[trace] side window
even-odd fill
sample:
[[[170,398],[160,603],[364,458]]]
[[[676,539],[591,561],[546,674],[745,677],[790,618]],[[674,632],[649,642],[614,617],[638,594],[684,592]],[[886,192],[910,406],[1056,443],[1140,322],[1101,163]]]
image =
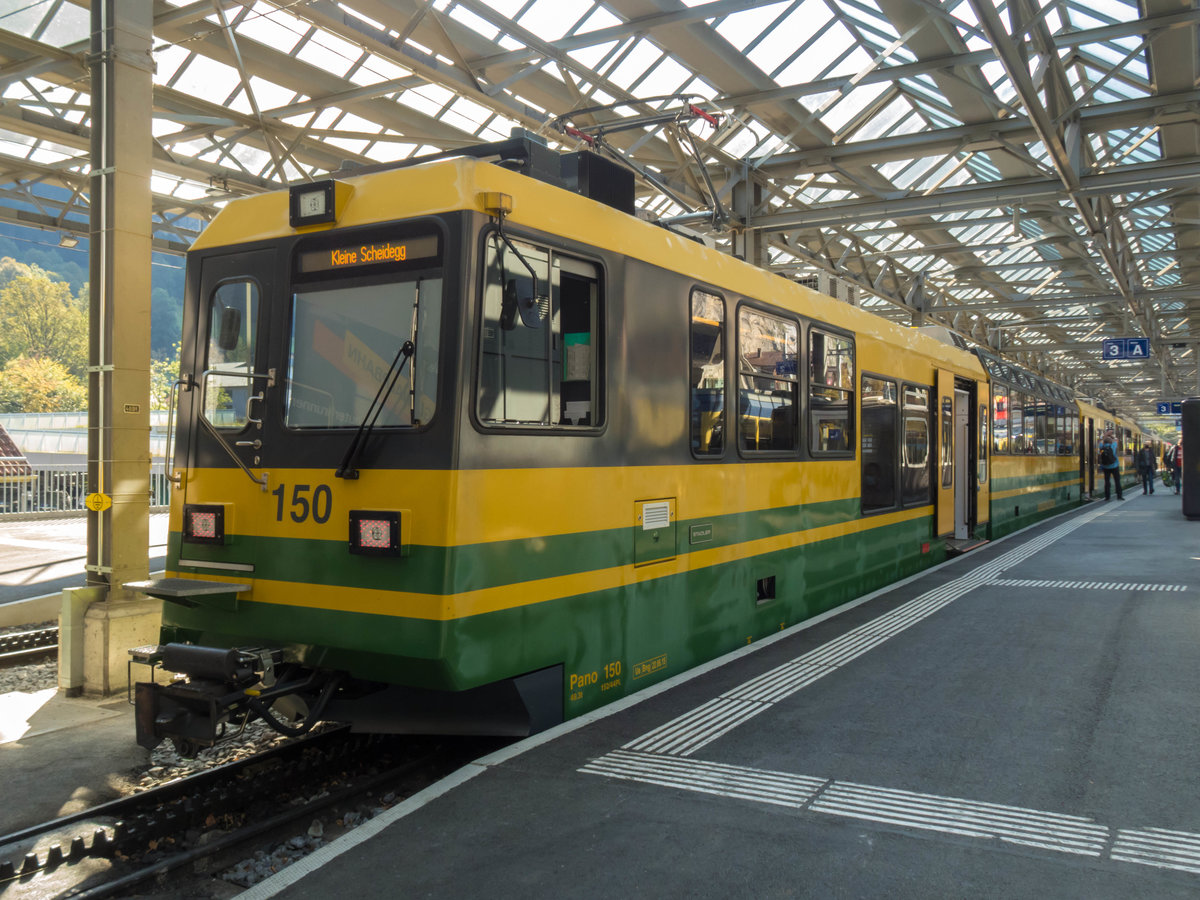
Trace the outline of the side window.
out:
[[[1009,411],[1008,388],[999,384],[993,384],[992,393],[993,454],[1005,454],[1009,452]]]
[[[738,314],[738,380],[739,446],[744,451],[782,451],[793,452],[797,449],[798,353],[799,328],[796,322],[743,306]]]
[[[1025,399],[1025,409],[1026,453],[1032,455],[1043,455],[1045,451],[1046,419],[1046,402],[1031,395],[1027,395]]]
[[[940,413],[941,435],[940,440],[941,462],[941,488],[952,488],[954,471],[953,430],[954,415],[952,398],[942,397],[940,404]]]
[[[480,421],[486,425],[524,427],[585,427],[601,424],[599,346],[600,302],[600,274],[597,265],[532,243],[514,240],[510,246],[494,233],[487,242],[477,410]]]
[[[863,513],[895,507],[897,498],[896,482],[897,460],[897,387],[895,382],[864,375],[862,379],[861,446],[862,475],[861,502]]]
[[[700,290],[694,290],[691,297],[690,408],[691,451],[698,456],[721,456],[724,451],[724,433],[725,365],[724,352],[725,330],[725,311],[723,298]]]
[[[990,453],[989,434],[989,411],[987,403],[979,403],[979,454],[977,470],[977,478],[980,486],[988,481],[988,457]]]
[[[249,399],[252,395],[259,302],[259,287],[249,279],[222,283],[213,293],[210,309],[209,334],[206,364],[207,376],[203,378],[205,418],[216,427],[242,429],[248,424],[247,411]]]
[[[904,441],[901,462],[901,482],[902,500],[905,506],[926,504],[931,502],[931,465],[930,400],[932,392],[930,388],[905,385],[903,389],[903,403],[902,408]]]
[[[1022,454],[1026,452],[1025,443],[1024,420],[1024,408],[1023,395],[1014,389],[1010,391],[1009,413],[1010,417],[1010,453],[1015,454]]]
[[[854,436],[853,408],[855,373],[854,346],[852,340],[813,328],[810,332],[809,381],[810,449],[814,454],[845,453],[852,449]]]

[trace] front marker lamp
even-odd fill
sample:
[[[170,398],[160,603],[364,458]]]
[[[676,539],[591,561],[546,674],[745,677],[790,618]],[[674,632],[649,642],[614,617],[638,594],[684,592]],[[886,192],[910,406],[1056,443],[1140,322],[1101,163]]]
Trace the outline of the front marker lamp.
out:
[[[184,506],[183,523],[183,540],[188,543],[209,544],[225,544],[225,510],[223,505],[199,505],[189,504]]]
[[[400,513],[393,511],[369,511],[358,510],[350,512],[349,534],[350,552],[353,554],[375,556],[400,556],[402,550]]]

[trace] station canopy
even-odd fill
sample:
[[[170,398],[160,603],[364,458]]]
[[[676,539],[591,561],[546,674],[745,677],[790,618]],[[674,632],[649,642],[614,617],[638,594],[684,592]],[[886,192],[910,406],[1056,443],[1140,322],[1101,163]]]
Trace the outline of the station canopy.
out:
[[[1157,400],[1199,394],[1196,347],[1200,339],[1200,67],[1196,0],[1011,0],[605,0],[155,0],[154,13],[154,233],[156,250],[182,251],[228,199],[326,175],[345,165],[372,164],[504,138],[523,127],[562,149],[594,148],[637,172],[639,214],[689,229],[715,245],[905,325],[936,325],[1077,392],[1147,421]],[[0,220],[86,236],[88,219],[90,14],[87,0],[13,0],[0,6]],[[1101,356],[1104,338],[1149,338],[1149,358],[1114,362]]]

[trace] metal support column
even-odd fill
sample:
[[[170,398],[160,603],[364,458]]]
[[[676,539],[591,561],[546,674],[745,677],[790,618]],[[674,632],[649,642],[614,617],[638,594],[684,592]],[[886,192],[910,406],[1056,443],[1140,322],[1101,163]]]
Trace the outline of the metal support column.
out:
[[[120,585],[148,578],[151,218],[152,0],[92,0],[90,65],[92,97],[89,401],[89,503],[87,584],[100,590],[104,600],[92,604],[86,614],[83,691],[92,694],[107,694],[125,688],[126,649],[156,638],[155,605],[134,598]]]

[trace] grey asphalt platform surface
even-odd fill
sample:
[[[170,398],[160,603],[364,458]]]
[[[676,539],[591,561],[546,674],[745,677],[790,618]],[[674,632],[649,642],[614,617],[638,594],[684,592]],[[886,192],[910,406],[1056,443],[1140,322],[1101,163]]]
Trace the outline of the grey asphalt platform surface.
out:
[[[68,698],[60,691],[0,692],[0,834],[7,834],[123,795],[126,773],[147,760],[149,753],[135,744],[133,713],[124,695],[106,698]],[[0,626],[20,627],[58,618],[62,588],[85,584],[87,526],[85,516],[0,521]],[[150,515],[150,570],[162,569],[168,522],[165,512]]]
[[[243,894],[242,898],[329,898],[352,887],[357,900],[397,897],[953,897],[1200,897],[1200,523],[1183,519],[1178,496],[1161,491],[1096,502],[960,558],[831,617],[783,633],[704,671],[487,757]]]

